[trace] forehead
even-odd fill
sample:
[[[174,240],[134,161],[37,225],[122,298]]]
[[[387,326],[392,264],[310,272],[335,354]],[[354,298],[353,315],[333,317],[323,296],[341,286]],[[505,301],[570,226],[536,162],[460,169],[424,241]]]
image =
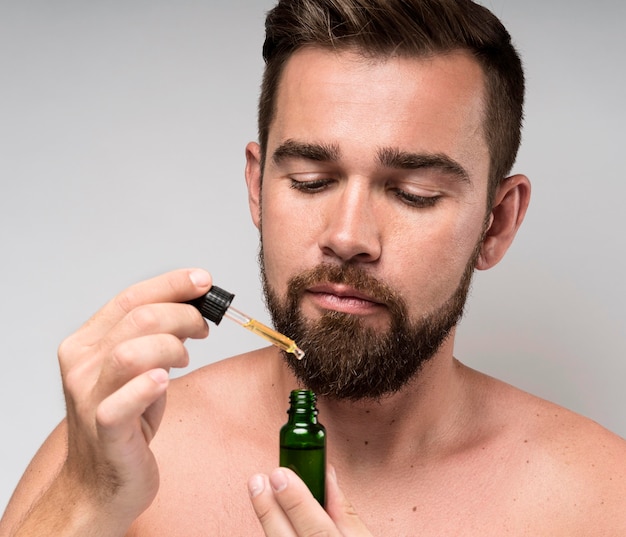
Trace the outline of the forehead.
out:
[[[383,147],[393,147],[414,152],[443,153],[460,160],[471,160],[477,168],[479,161],[489,162],[483,127],[485,84],[482,68],[468,53],[460,51],[417,58],[407,57],[370,58],[351,51],[333,51],[310,47],[298,51],[287,61],[277,92],[275,115],[269,130],[268,151],[290,139],[318,143],[333,143],[352,155],[358,150],[369,151]]]

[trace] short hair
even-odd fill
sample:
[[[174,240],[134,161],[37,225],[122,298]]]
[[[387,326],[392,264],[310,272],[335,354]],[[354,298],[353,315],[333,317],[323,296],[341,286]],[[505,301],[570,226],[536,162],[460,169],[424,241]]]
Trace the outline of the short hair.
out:
[[[487,9],[469,0],[279,0],[278,4],[266,15],[266,34],[263,50],[265,66],[259,103],[258,126],[262,160],[264,166],[269,131],[275,112],[277,91],[285,64],[291,55],[302,47],[314,46],[335,50],[355,50],[366,56],[381,57],[424,57],[460,50],[469,51],[481,66],[485,76],[486,95],[484,129],[490,156],[488,203],[490,207],[498,184],[509,174],[515,161],[521,138],[524,96],[524,75],[521,61],[508,32],[498,18]]]

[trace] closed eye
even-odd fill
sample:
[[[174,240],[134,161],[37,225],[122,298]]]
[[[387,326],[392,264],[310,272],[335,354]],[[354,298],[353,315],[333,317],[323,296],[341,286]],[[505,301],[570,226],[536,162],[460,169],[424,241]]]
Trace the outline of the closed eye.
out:
[[[419,208],[427,208],[435,206],[442,197],[439,195],[427,196],[423,196],[409,193],[403,190],[399,189],[393,189],[394,195],[398,198],[404,203],[412,207]]]
[[[333,181],[332,179],[319,179],[303,181],[304,180],[296,180],[291,177],[291,188],[305,193],[314,193],[319,192],[323,190],[329,186]]]

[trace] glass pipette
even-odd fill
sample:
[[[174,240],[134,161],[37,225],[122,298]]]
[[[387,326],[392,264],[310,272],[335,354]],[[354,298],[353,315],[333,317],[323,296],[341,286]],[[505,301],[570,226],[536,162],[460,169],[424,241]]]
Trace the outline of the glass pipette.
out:
[[[299,360],[303,358],[305,354],[296,344],[293,340],[252,318],[231,306],[231,303],[235,295],[224,290],[216,286],[212,286],[208,293],[196,299],[187,302],[196,307],[201,313],[205,317],[216,324],[220,323],[222,318],[226,317],[246,328],[256,334],[285,351],[292,354]]]

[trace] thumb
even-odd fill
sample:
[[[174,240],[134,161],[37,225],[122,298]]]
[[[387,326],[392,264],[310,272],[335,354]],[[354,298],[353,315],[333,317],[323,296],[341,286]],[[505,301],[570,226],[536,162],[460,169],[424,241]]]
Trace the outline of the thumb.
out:
[[[352,504],[346,497],[339,487],[335,470],[333,466],[329,464],[328,466],[326,480],[326,511],[335,523],[342,534],[347,537],[371,537],[372,535],[358,515]]]

